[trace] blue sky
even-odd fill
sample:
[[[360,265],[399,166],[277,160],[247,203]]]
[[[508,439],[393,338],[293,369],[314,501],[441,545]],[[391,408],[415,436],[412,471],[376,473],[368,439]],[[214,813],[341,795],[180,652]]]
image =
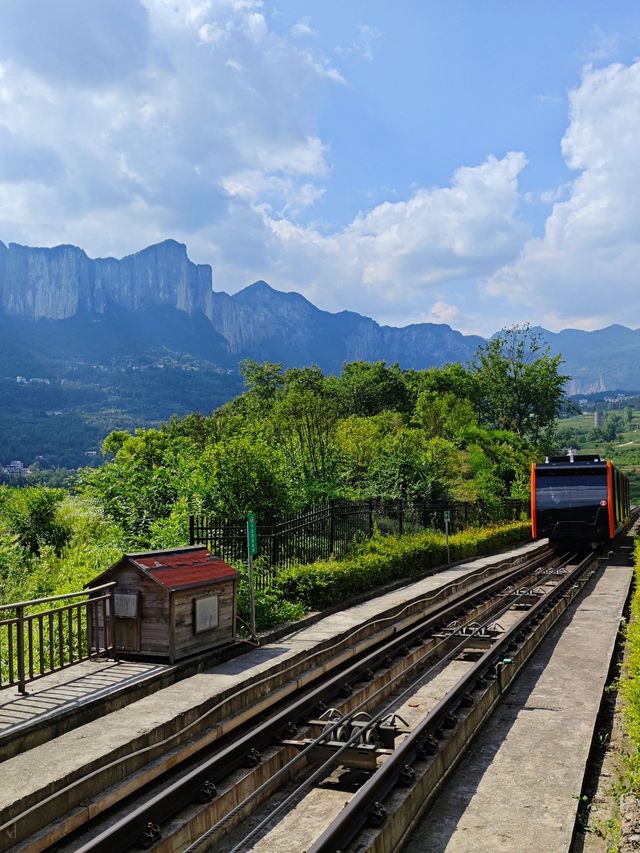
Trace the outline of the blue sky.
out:
[[[0,0],[0,239],[36,245],[78,244],[92,256],[125,255],[168,236],[184,241],[193,260],[214,265],[214,288],[233,292],[260,277],[282,290],[298,290],[327,310],[353,309],[387,323],[446,322],[464,331],[488,334],[507,324],[526,321],[552,328],[596,328],[614,322],[640,327],[640,169],[640,6],[635,2],[451,0],[436,2],[361,0],[91,0]]]

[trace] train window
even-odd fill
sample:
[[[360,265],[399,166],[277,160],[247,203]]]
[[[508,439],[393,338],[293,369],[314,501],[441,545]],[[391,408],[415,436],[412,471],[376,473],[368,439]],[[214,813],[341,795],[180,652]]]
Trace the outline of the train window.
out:
[[[587,506],[597,504],[607,499],[607,482],[605,473],[574,473],[554,472],[550,475],[546,471],[543,476],[538,475],[536,482],[536,506],[538,511],[557,508],[563,506]]]

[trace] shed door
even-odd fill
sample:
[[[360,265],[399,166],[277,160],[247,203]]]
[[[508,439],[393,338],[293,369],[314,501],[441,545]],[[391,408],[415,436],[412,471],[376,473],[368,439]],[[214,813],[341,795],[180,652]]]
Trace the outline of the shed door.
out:
[[[136,652],[140,650],[139,592],[135,591],[123,591],[115,593],[115,645],[117,650]]]

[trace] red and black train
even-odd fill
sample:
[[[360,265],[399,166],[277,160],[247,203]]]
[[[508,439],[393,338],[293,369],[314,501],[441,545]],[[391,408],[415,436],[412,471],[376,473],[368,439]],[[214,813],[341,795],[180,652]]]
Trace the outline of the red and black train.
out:
[[[630,516],[630,492],[628,478],[609,461],[605,461],[599,455],[571,455],[560,457],[551,457],[543,463],[531,463],[531,506],[532,534],[534,539],[548,538],[554,542],[585,544],[594,544],[611,541]]]

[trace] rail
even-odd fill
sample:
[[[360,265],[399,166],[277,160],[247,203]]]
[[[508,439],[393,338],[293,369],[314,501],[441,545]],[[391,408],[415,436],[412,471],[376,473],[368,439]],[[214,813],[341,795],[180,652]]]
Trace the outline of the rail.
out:
[[[496,693],[501,693],[514,679],[546,632],[562,613],[563,608],[554,613],[553,608],[565,595],[571,600],[582,588],[579,581],[596,563],[595,555],[589,554],[551,590],[543,596],[510,627],[420,722],[380,768],[363,785],[336,818],[309,849],[309,853],[333,853],[337,850],[346,850],[366,824],[372,820],[373,812],[398,784],[404,767],[411,767],[416,760],[425,757],[425,748],[434,761],[440,749],[447,718],[456,724],[458,715],[478,687],[487,683],[497,683]],[[504,666],[507,677],[502,681],[501,674]],[[516,646],[520,647],[517,655],[512,652]],[[432,752],[429,748],[430,744],[436,745]],[[381,815],[387,814],[382,806]]]
[[[0,621],[0,690],[17,686],[19,692],[24,694],[28,683],[51,673],[100,655],[114,656],[114,601],[115,581],[92,589],[14,603],[0,605],[0,614],[12,614]],[[58,601],[69,602],[59,606],[30,613],[29,609]]]

